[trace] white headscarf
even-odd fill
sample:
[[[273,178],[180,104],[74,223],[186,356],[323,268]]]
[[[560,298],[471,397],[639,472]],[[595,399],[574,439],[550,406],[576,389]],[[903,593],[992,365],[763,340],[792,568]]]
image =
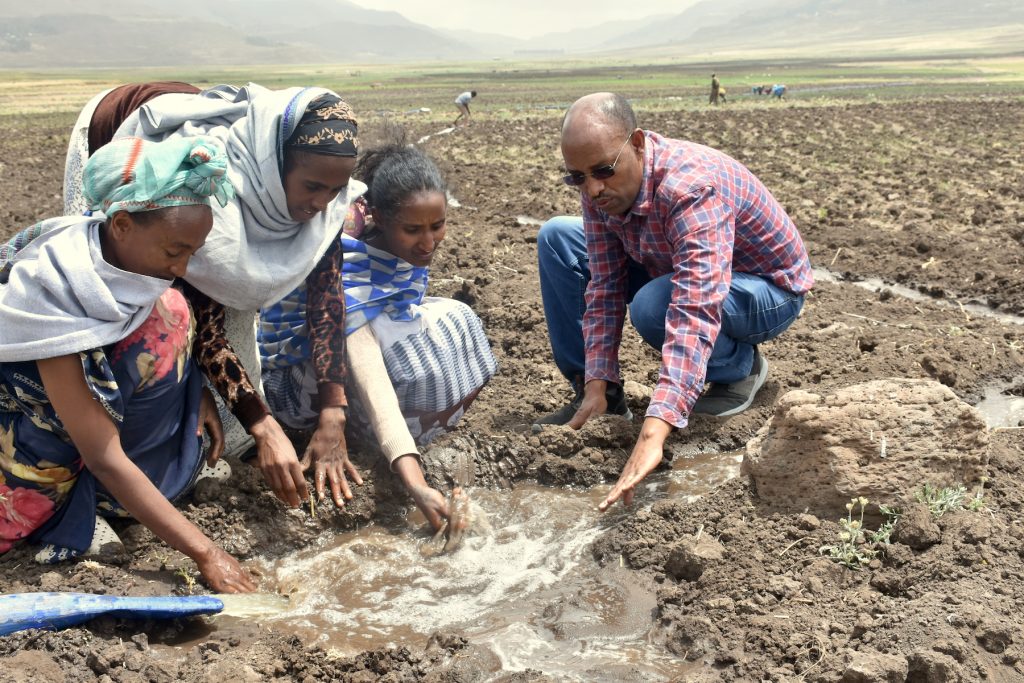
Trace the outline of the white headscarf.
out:
[[[225,142],[229,158],[228,177],[235,191],[235,199],[223,207],[214,206],[214,226],[204,246],[190,260],[186,280],[215,300],[234,309],[253,310],[273,303],[287,295],[307,277],[340,232],[350,201],[365,192],[365,185],[354,180],[324,210],[305,223],[294,223],[288,210],[282,178],[284,146],[312,100],[329,91],[322,88],[291,88],[274,92],[253,83],[244,88],[217,86],[196,95],[171,94],[156,97],[124,121],[114,137],[132,135],[157,140],[172,136],[212,135]]]
[[[30,361],[75,353],[115,343],[128,336],[145,321],[156,301],[170,285],[171,281],[123,271],[107,263],[103,258],[99,238],[99,229],[106,217],[99,213],[98,217],[67,217],[51,219],[41,224],[42,233],[17,252],[5,284],[0,287],[0,362]]]

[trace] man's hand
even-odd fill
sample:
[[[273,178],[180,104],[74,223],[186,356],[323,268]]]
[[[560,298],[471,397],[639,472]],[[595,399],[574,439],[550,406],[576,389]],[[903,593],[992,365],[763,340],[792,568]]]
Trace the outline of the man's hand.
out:
[[[357,470],[349,460],[344,432],[346,421],[344,409],[340,407],[329,407],[321,410],[318,426],[306,450],[301,463],[303,471],[307,470],[312,466],[314,470],[314,485],[319,500],[324,498],[325,481],[329,483],[335,505],[341,507],[353,497],[346,476],[346,472],[356,484],[362,485],[363,481]]]
[[[272,416],[266,415],[251,426],[250,431],[256,442],[258,464],[268,485],[282,502],[294,508],[309,497],[308,487],[303,472],[293,445],[284,433],[279,424]]]
[[[202,393],[197,431],[197,437],[205,430],[209,438],[209,448],[206,462],[211,467],[219,460],[223,453],[225,445],[223,427],[214,399],[209,389],[204,387]]]
[[[580,406],[571,420],[566,424],[577,431],[592,417],[603,415],[607,410],[607,401],[606,392],[608,383],[604,380],[595,380],[588,381],[584,388],[584,396]]]
[[[639,438],[618,480],[604,501],[599,504],[599,510],[604,511],[621,498],[625,506],[632,505],[636,485],[640,482],[662,462],[664,441],[673,429],[672,425],[658,418],[646,417]]]

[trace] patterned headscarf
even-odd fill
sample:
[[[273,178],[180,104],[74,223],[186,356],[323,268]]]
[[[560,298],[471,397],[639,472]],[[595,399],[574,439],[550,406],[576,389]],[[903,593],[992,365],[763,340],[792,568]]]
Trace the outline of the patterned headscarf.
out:
[[[108,216],[120,211],[139,212],[184,205],[208,205],[211,195],[223,207],[233,195],[233,189],[227,179],[227,158],[222,143],[215,138],[201,136],[192,138],[173,138],[160,142],[151,142],[138,138],[122,138],[104,145],[89,160],[83,172],[83,191],[91,209],[103,211]]]
[[[286,147],[312,153],[346,157],[354,157],[358,155],[357,134],[357,122],[350,106],[334,94],[326,93],[313,100],[308,106],[295,131],[287,142]]]

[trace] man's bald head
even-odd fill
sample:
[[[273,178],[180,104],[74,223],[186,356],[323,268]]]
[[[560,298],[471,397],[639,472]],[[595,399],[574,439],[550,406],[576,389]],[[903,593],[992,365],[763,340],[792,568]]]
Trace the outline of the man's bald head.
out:
[[[617,137],[625,136],[632,132],[637,126],[635,113],[627,100],[619,94],[607,92],[600,92],[581,97],[572,104],[563,117],[561,131],[563,138],[570,136],[578,132],[600,128],[612,133]]]
[[[646,140],[644,132],[636,127],[635,114],[626,99],[614,93],[595,93],[581,98],[572,104],[562,120],[561,149],[567,179],[598,209],[610,215],[625,215],[638,197],[643,177],[643,163]]]

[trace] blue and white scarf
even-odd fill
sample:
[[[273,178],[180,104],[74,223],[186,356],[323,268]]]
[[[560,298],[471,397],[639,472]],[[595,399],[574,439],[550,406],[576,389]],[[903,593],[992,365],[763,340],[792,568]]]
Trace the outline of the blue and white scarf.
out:
[[[429,268],[415,266],[383,250],[378,249],[342,233],[341,237],[344,262],[342,272],[346,313],[346,336],[383,314],[396,321],[412,321],[418,318],[417,306],[421,304],[427,288]],[[278,303],[261,310],[258,338],[263,369],[268,370],[292,366],[305,362],[311,355],[306,316],[306,287],[304,283]]]

